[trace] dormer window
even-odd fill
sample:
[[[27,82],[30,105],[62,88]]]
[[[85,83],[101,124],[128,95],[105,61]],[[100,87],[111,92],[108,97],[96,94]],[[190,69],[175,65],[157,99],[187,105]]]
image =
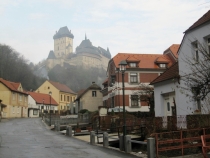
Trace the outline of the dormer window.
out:
[[[137,67],[137,64],[135,63],[129,63],[129,66],[132,67]]]
[[[166,64],[159,64],[159,67],[162,68],[166,68]]]

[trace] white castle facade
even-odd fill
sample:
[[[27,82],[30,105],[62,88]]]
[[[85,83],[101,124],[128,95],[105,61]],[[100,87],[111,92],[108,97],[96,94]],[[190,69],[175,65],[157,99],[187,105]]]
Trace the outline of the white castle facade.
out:
[[[93,46],[90,40],[86,38],[86,34],[85,36],[85,40],[83,40],[79,46],[75,48],[75,54],[73,51],[73,41],[74,37],[70,30],[66,27],[66,26],[61,28],[60,28],[58,32],[56,30],[56,34],[53,36],[54,42],[54,51],[50,51],[47,59],[47,63],[46,65],[48,69],[52,69],[53,67],[57,65],[64,66],[64,64],[67,64],[76,66],[80,65],[86,67],[93,67],[102,68],[106,70],[107,68],[108,63],[111,58],[111,55],[108,48],[106,50],[100,47],[97,47]]]

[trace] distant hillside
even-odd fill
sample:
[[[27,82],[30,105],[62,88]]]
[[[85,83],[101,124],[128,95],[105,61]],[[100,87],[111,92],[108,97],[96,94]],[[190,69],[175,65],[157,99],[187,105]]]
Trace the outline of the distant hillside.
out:
[[[35,65],[27,60],[19,53],[9,46],[0,44],[0,77],[13,82],[20,82],[25,90],[35,90],[47,79],[65,84],[74,91],[76,92],[82,89],[86,89],[94,81],[100,86],[102,86],[102,82],[106,79],[106,72],[104,69],[92,68],[85,68],[81,66],[72,66],[65,63],[63,67],[56,65],[53,69],[49,70],[46,69],[46,61],[44,60],[39,62],[39,64]]]
[[[19,53],[14,50],[14,49],[7,45],[0,44],[0,78],[14,82],[20,82],[25,90],[34,90],[42,83],[46,80],[46,79],[36,76],[33,74],[33,70],[35,66],[31,63],[29,65],[29,62]]]
[[[67,64],[66,64],[62,67],[58,65],[49,71],[48,76],[50,80],[55,81],[62,83],[66,85],[76,92],[80,90],[81,89],[85,89],[91,85],[93,81],[97,83],[100,86],[102,86],[102,82],[106,79],[106,72],[104,69],[94,68],[90,68],[88,69],[81,66],[74,66]]]

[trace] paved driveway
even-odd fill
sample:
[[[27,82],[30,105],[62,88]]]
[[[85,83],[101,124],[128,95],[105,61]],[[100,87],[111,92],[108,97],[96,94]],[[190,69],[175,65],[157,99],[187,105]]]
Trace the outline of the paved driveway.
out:
[[[57,132],[51,131],[43,124],[40,118],[23,118],[21,119],[17,119],[3,120],[0,123],[0,134],[2,138],[2,141],[0,149],[0,158],[134,158],[135,156],[121,152],[97,146],[93,146],[86,142],[72,138],[64,136]]]

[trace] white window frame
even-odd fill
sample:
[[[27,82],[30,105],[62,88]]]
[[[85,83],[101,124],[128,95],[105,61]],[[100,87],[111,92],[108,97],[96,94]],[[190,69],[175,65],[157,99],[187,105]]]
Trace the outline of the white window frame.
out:
[[[92,97],[97,97],[97,92],[96,91],[92,91]]]
[[[22,101],[22,94],[19,94],[19,101]]]
[[[136,96],[138,98],[138,95],[130,95],[130,107],[133,108],[139,108],[140,107],[139,100],[137,100],[139,99],[135,100],[131,97]],[[132,105],[133,102],[137,102],[137,105]]]
[[[162,63],[158,65],[160,66],[158,67],[162,68],[166,68],[166,64],[164,63]]]
[[[129,63],[129,66],[132,67],[137,67],[137,63]]]
[[[199,60],[199,56],[198,43],[196,42],[193,43],[194,57],[196,62],[200,61]]]
[[[129,81],[131,84],[135,84],[139,82],[139,78],[138,74],[140,73],[134,72],[130,72],[129,75]],[[131,77],[133,77],[136,76],[136,82],[132,82],[131,79],[132,81]],[[135,75],[134,76],[134,74],[135,74]]]

